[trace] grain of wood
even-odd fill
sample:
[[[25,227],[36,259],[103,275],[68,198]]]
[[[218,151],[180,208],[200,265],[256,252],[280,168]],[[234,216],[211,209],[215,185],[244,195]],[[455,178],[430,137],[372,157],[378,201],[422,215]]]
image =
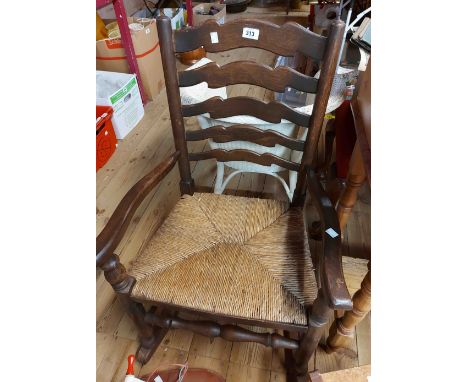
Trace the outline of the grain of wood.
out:
[[[97,352],[100,356],[98,358],[99,364],[97,367],[96,378],[97,382],[107,382],[112,380],[119,369],[123,358],[127,356],[133,349],[134,341],[119,337],[112,336],[114,335],[97,333]]]
[[[354,354],[357,354],[358,349],[357,348],[356,338],[351,338],[348,344],[348,347],[351,351],[346,354],[334,353],[328,354],[320,347],[318,347],[315,356],[315,360],[313,356],[309,364],[309,370],[319,369],[320,373],[325,373],[331,371],[345,369],[358,366],[358,361]],[[323,346],[324,345],[328,336],[329,330],[335,318],[332,316],[327,323],[320,342]],[[345,278],[346,280],[346,273]]]
[[[371,364],[371,311],[366,316],[356,327],[356,337],[358,353],[358,358],[359,366],[367,365]]]
[[[247,366],[232,364],[232,362],[229,366],[227,375],[226,382],[253,381],[258,382],[270,382],[270,370],[266,370]]]
[[[162,342],[162,346],[166,346],[188,352],[191,346],[194,334],[190,331],[181,329],[172,329],[168,331],[168,332]]]
[[[328,354],[320,347],[316,350],[315,361],[314,363],[313,356],[309,364],[309,370],[314,370],[314,367],[322,373],[338,370],[346,369],[358,366],[358,360],[354,357],[350,357],[346,354],[340,353],[334,353]],[[352,341],[354,344],[353,350],[356,350],[355,341]]]
[[[216,372],[226,378],[229,365],[228,361],[207,357],[202,356],[195,354],[189,354],[188,361],[189,367],[198,368],[205,368]]]
[[[286,372],[284,372],[276,371],[272,370],[270,376],[270,382],[287,382],[287,376]]]
[[[244,365],[267,370],[271,369],[272,355],[272,348],[266,347],[257,343],[241,343],[233,343],[230,360],[231,363],[240,365]],[[245,328],[259,333],[274,332],[272,329],[252,327],[250,326],[243,326]]]
[[[342,260],[345,279],[346,284],[349,292],[351,296],[359,289],[362,281],[368,270],[367,265],[367,260],[351,258],[352,257],[343,257]]]
[[[156,351],[152,357],[141,369],[138,375],[141,376],[151,373],[156,370],[163,370],[167,369],[172,368],[174,364],[184,364],[187,360],[188,356],[188,352],[182,350],[169,347],[161,345]]]
[[[271,370],[274,371],[282,372],[286,372],[285,363],[285,353],[284,349],[273,349],[272,352],[272,357]]]
[[[113,333],[116,331],[119,324],[125,314],[125,310],[119,299],[115,299],[113,303],[109,307],[97,323],[96,331],[100,333]]]
[[[231,353],[232,346],[232,342],[223,339],[218,337],[213,339],[203,336],[196,334],[193,339],[190,349],[190,353],[206,357],[213,358],[225,361],[229,361]]]
[[[350,369],[331,372],[329,373],[322,374],[322,378],[323,382],[369,382],[367,377],[371,375],[371,366],[369,365],[367,366],[362,366]]]
[[[125,377],[128,365],[128,355],[132,354],[135,355],[139,345],[138,341],[132,341],[127,349],[120,362],[116,370],[112,379],[112,382],[122,382]],[[134,366],[134,372],[137,376],[141,368],[141,364],[135,361]]]
[[[117,327],[113,334],[114,336],[118,336],[124,338],[134,340],[136,341],[138,338],[138,332],[136,327],[130,317],[126,314],[124,314]]]

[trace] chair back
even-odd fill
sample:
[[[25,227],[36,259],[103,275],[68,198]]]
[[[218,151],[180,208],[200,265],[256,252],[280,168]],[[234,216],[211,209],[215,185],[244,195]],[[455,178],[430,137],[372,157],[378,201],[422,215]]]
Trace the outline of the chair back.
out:
[[[220,25],[213,19],[198,27],[173,31],[169,17],[159,17],[157,21],[169,108],[176,149],[180,151],[179,167],[181,178],[181,193],[193,194],[194,186],[189,162],[214,158],[218,161],[246,161],[266,166],[276,165],[299,173],[296,192],[303,193],[305,172],[305,166],[312,165],[335,72],[345,24],[340,20],[333,21],[328,37],[319,36],[296,23],[290,22],[280,25],[265,21],[250,19],[241,19]],[[288,67],[273,68],[253,61],[239,61],[220,66],[213,62],[189,71],[177,72],[175,54],[194,50],[202,46],[208,52],[220,52],[243,47],[252,47],[266,50],[282,56],[291,57],[299,53],[321,63],[321,74],[318,80]],[[225,100],[220,97],[214,97],[199,103],[187,105],[181,105],[179,87],[192,86],[205,81],[211,89],[236,84],[247,84],[259,86],[277,92],[284,92],[286,86],[309,93],[316,93],[312,115],[299,112],[281,102],[274,101],[267,103],[252,97],[232,97]],[[209,113],[211,118],[224,118],[239,115],[249,115],[271,123],[279,123],[284,119],[308,129],[305,141],[290,137],[273,130],[262,130],[252,126],[242,124],[226,127],[220,125],[196,131],[185,131],[184,118]],[[227,151],[220,149],[188,154],[187,141],[197,141],[211,138],[215,142],[246,141],[272,148],[277,144],[303,153],[301,164],[269,153],[260,154],[250,150],[240,149]]]

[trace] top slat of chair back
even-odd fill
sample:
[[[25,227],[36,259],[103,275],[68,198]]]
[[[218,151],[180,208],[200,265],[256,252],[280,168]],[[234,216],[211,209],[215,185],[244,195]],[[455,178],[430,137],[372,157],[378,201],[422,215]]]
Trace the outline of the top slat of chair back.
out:
[[[326,44],[326,38],[318,35],[302,27],[298,24],[290,22],[280,25],[265,21],[249,19],[241,19],[220,25],[215,20],[210,20],[198,27],[186,30],[178,30],[174,32],[175,53],[180,53],[194,50],[202,46],[208,52],[219,52],[244,47],[254,47],[263,49],[282,56],[292,57],[299,52],[318,61],[322,60]]]

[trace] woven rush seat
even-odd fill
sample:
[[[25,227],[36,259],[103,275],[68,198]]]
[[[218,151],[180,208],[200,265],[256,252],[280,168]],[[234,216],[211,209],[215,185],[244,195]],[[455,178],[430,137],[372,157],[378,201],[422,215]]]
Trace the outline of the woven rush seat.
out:
[[[273,200],[204,193],[196,193],[192,196],[184,195],[135,261],[129,273],[137,279],[131,293],[135,299],[165,303],[200,311],[249,319],[303,325],[307,325],[305,307],[317,298],[317,287],[304,226],[302,209],[290,208],[288,203]]]

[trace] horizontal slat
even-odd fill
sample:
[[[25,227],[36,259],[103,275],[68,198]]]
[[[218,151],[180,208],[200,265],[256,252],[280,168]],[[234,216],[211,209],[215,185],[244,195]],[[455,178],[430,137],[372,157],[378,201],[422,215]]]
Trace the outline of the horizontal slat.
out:
[[[267,166],[274,164],[289,170],[298,171],[300,166],[299,164],[279,157],[269,153],[260,154],[249,150],[240,149],[227,151],[227,150],[217,149],[198,153],[189,153],[189,160],[192,161],[204,160],[213,158],[220,162],[237,161],[245,161]]]
[[[239,84],[247,84],[261,86],[275,92],[284,92],[284,89],[288,86],[298,90],[310,93],[316,93],[318,80],[312,77],[304,75],[289,67],[280,67],[273,69],[266,65],[261,65],[251,61],[236,61],[225,65],[221,67],[214,62],[195,69],[179,72],[179,86],[183,87],[196,85],[201,82],[207,82],[210,88],[217,88],[230,85]]]
[[[273,130],[264,130],[248,125],[237,124],[232,126],[227,127],[219,125],[205,129],[193,131],[186,131],[186,137],[187,141],[194,141],[212,138],[214,142],[221,143],[236,141],[247,141],[268,147],[274,147],[276,143],[294,150],[303,151],[304,149],[304,141],[294,139]]]
[[[288,22],[280,26],[271,22],[252,19],[240,19],[220,25],[215,20],[210,20],[198,27],[187,29],[174,30],[175,50],[178,53],[194,50],[202,46],[208,52],[219,52],[242,47],[257,47],[274,53],[283,56],[294,56],[297,51],[316,60],[321,60],[323,55],[326,43],[326,38],[318,35],[310,31],[296,23]],[[258,40],[243,37],[243,28],[252,28],[258,30]],[[213,35],[215,31],[217,35],[215,39]]]
[[[224,118],[239,115],[249,115],[271,123],[280,123],[282,118],[298,125],[308,127],[310,118],[310,115],[298,112],[281,102],[274,101],[267,103],[251,97],[234,97],[224,100],[220,97],[213,97],[209,99],[199,103],[187,105],[182,105],[182,113],[184,117],[188,117],[206,113],[210,113],[210,118]]]

